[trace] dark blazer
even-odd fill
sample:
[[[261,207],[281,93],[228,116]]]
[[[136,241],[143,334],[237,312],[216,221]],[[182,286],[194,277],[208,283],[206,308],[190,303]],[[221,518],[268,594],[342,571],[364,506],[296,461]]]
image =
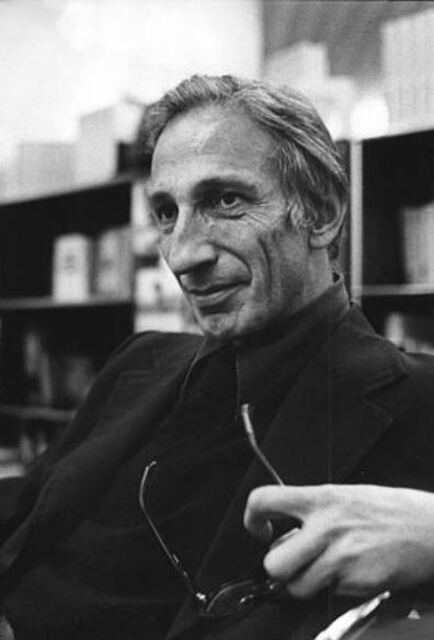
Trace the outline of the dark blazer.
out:
[[[413,487],[434,491],[434,357],[405,355],[374,332],[358,310],[353,307],[332,335],[306,367],[285,399],[262,444],[263,449],[285,481],[292,484],[315,484],[327,482],[361,482]],[[68,534],[98,499],[116,468],[123,463],[169,404],[175,402],[201,341],[197,336],[145,334],[134,338],[107,366],[61,442],[44,456],[24,480],[4,482],[0,487],[0,522],[3,545],[0,551],[0,570],[6,585],[8,574],[29,550],[47,549]],[[289,601],[282,604],[264,604],[246,617],[221,625],[198,625],[195,612],[189,601],[185,603],[172,626],[168,638],[223,638],[227,640],[285,640],[311,637],[341,609],[353,605],[345,600],[332,603],[325,595],[307,603]],[[247,495],[252,488],[264,482],[262,471],[253,462],[235,493],[198,573],[197,580],[203,590],[232,579],[252,575],[253,568],[260,565],[265,548],[251,543],[241,523]]]

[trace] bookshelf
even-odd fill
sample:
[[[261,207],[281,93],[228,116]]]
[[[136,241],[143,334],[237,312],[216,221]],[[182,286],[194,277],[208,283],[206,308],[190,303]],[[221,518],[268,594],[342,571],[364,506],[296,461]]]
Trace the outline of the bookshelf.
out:
[[[434,207],[430,218],[431,205],[434,201],[434,181],[431,173],[434,163],[434,130],[419,130],[353,142],[351,146],[351,290],[375,328],[405,349],[434,351],[434,232]],[[420,212],[428,208],[428,215],[421,216]],[[422,274],[421,263],[426,273]]]
[[[31,406],[17,406],[4,404],[6,405],[0,405],[0,415],[7,416],[12,416],[27,421],[42,421],[51,422],[57,425],[70,422],[74,415],[74,411],[61,410],[49,407]]]
[[[0,202],[0,468],[2,451],[6,460],[13,459],[12,450],[17,450],[16,462],[28,462],[55,438],[71,419],[97,374],[113,350],[139,327],[147,313],[158,317],[162,303],[138,289],[138,274],[144,270],[154,270],[150,283],[157,282],[159,263],[157,253],[144,254],[143,245],[138,248],[134,241],[149,225],[149,214],[145,209],[144,182],[133,176],[121,176],[110,181]],[[68,291],[68,279],[65,290],[55,291],[53,273],[59,266],[56,260],[56,244],[61,237],[85,238],[93,253],[88,266],[89,289],[81,293]],[[113,268],[100,258],[101,237],[109,238],[111,248],[121,234],[129,243],[121,245],[123,259],[115,265],[115,272],[125,271],[123,279],[110,289],[110,278],[103,281],[104,290],[97,290],[102,268]],[[172,298],[164,300],[163,311],[171,310],[172,316],[182,316],[182,309],[172,290]]]
[[[5,448],[4,456],[10,460],[9,447],[19,450],[18,459],[26,462],[58,434],[71,419],[80,400],[80,395],[100,369],[113,349],[125,338],[142,326],[145,317],[159,316],[152,297],[137,289],[138,262],[131,260],[131,286],[106,296],[92,291],[82,299],[55,299],[52,294],[53,255],[56,238],[66,234],[83,234],[94,240],[110,229],[125,226],[136,233],[145,220],[143,183],[132,177],[121,177],[108,182],[0,203],[0,448]],[[376,329],[404,348],[434,350],[434,281],[408,281],[402,210],[409,207],[418,208],[434,201],[434,181],[431,174],[434,163],[434,130],[421,130],[353,142],[341,141],[338,146],[350,174],[351,192],[351,209],[342,250],[342,266],[349,287]],[[34,368],[25,367],[26,349],[43,355],[43,365],[50,373],[35,381]],[[66,378],[72,386],[68,393],[55,382]],[[141,282],[153,283],[153,274],[147,271]],[[182,316],[182,307],[174,305],[172,315]],[[152,261],[146,267],[146,259],[140,269],[152,269]],[[434,237],[432,255],[434,261]]]

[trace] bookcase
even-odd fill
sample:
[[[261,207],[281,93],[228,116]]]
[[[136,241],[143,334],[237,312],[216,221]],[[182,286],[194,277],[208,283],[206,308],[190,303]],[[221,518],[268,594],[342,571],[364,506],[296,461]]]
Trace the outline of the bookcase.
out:
[[[70,420],[93,380],[113,350],[137,328],[137,314],[147,312],[140,305],[135,276],[141,267],[152,269],[159,256],[134,254],[133,236],[144,227],[145,210],[144,185],[137,177],[123,176],[104,183],[79,187],[0,203],[0,468],[3,454],[9,460],[8,451],[16,451],[17,461],[26,464],[50,442]],[[53,262],[59,238],[80,236],[95,245],[101,237],[116,229],[130,230],[130,275],[125,286],[110,294],[95,293],[92,289],[83,296],[61,297],[53,295]],[[175,313],[182,313],[176,306]]]
[[[352,142],[351,148],[351,188],[352,192],[351,221],[351,290],[375,328],[406,350],[434,351],[434,207],[434,130],[421,130]]]
[[[8,449],[16,451],[20,462],[27,463],[51,441],[71,419],[82,395],[115,347],[142,325],[136,319],[153,313],[152,296],[139,294],[134,276],[138,272],[137,259],[131,262],[131,285],[112,295],[91,293],[82,299],[60,300],[53,297],[53,260],[56,238],[70,234],[81,234],[95,241],[113,228],[129,228],[135,236],[145,218],[143,184],[136,177],[124,176],[105,183],[0,203],[0,473],[4,458],[10,462]],[[421,209],[425,211],[423,225],[434,218],[425,215],[434,200],[434,129],[351,142],[341,141],[338,145],[350,175],[351,205],[343,246],[341,264],[349,289],[377,330],[408,350],[434,351],[434,279],[417,280],[411,260],[424,258],[434,274],[434,225],[421,227]],[[152,284],[151,273],[141,281]],[[415,229],[421,245],[414,244]],[[180,304],[175,313],[186,314]]]

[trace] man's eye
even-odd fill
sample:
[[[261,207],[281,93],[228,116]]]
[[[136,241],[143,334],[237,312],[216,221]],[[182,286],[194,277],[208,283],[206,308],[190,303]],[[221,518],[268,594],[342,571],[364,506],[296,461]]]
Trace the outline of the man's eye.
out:
[[[228,217],[236,219],[243,216],[245,212],[245,207],[242,205],[246,204],[246,198],[241,194],[235,191],[218,191],[211,194],[203,201],[203,207],[209,210],[209,214],[219,217]]]
[[[224,193],[217,193],[210,196],[207,200],[207,205],[216,210],[224,211],[228,211],[235,208],[241,203],[242,199],[238,193],[234,192],[226,192]]]
[[[240,197],[235,193],[230,192],[228,193],[222,194],[219,199],[219,202],[223,208],[230,208],[240,203]]]
[[[155,213],[158,220],[161,225],[169,225],[174,223],[176,219],[177,215],[177,207],[173,204],[166,204],[155,207]]]

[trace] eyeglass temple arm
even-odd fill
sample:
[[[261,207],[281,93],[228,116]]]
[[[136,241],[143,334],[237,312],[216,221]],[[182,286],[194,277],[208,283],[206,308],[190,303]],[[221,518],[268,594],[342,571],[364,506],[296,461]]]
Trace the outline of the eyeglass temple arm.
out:
[[[277,484],[283,486],[284,482],[259,447],[257,442],[249,412],[249,404],[247,402],[241,406],[241,414],[244,426],[244,428],[250,444],[258,460],[269,473]]]
[[[188,590],[193,597],[202,603],[207,601],[206,595],[201,592],[197,587],[194,581],[184,568],[175,553],[171,552],[149,514],[144,499],[145,487],[150,475],[155,469],[158,462],[154,461],[147,465],[146,467],[141,480],[139,491],[139,502],[143,513],[148,523],[159,543],[172,565],[184,581]]]

